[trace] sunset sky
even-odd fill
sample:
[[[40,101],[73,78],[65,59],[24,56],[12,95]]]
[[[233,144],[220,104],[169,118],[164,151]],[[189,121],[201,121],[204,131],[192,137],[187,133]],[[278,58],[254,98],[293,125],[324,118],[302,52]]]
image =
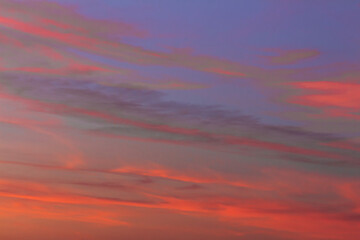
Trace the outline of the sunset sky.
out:
[[[73,0],[0,0],[0,240],[285,240],[360,240],[360,0]]]

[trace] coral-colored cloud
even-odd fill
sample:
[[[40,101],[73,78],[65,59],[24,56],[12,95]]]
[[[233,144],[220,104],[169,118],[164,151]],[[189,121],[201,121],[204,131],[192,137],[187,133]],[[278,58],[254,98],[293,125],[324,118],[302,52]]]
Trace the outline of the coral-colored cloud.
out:
[[[296,98],[295,97],[295,101],[301,104],[318,107],[336,107],[345,108],[356,109],[360,108],[360,84],[355,83],[351,83],[335,82],[321,81],[323,82],[302,82],[294,83],[293,85],[298,88],[303,90],[304,94]]]

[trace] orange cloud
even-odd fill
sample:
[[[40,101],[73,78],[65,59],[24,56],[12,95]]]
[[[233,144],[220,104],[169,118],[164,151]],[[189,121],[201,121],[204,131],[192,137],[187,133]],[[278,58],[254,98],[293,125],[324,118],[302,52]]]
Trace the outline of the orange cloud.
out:
[[[133,174],[152,177],[163,178],[168,180],[172,180],[192,183],[205,184],[222,184],[231,186],[248,188],[255,189],[268,190],[268,188],[263,186],[259,186],[254,184],[243,181],[237,180],[230,180],[225,178],[225,177],[215,173],[210,174],[213,176],[197,176],[194,174],[191,175],[177,171],[172,169],[168,169],[161,167],[149,169],[127,166],[118,168],[111,171],[118,173],[124,173]]]
[[[271,168],[261,170],[265,174],[261,182],[271,186],[271,191],[255,187],[253,194],[242,195],[242,189],[235,192],[221,193],[216,190],[216,184],[222,184],[231,185],[231,181],[220,178],[210,178],[197,176],[196,172],[185,174],[173,170],[132,168],[128,167],[108,172],[110,175],[115,173],[140,175],[187,182],[195,182],[207,185],[205,194],[188,195],[187,191],[170,192],[168,188],[161,187],[161,183],[145,184],[140,188],[136,189],[134,193],[142,195],[144,199],[153,199],[149,201],[131,201],[119,199],[115,197],[97,197],[91,194],[84,194],[71,187],[59,187],[50,182],[43,184],[39,182],[6,180],[0,181],[0,197],[12,199],[17,199],[22,201],[39,202],[50,204],[61,204],[74,207],[78,205],[87,206],[91,205],[97,208],[103,208],[107,206],[119,206],[152,209],[162,209],[174,214],[182,214],[193,216],[211,218],[234,225],[263,228],[303,235],[303,239],[318,236],[340,238],[345,234],[348,239],[355,240],[360,233],[357,227],[358,223],[356,219],[360,209],[360,194],[356,178],[343,179],[339,177],[285,169],[277,169]],[[61,219],[115,225],[120,223],[112,221],[112,217],[106,211],[97,218],[78,216],[78,217],[58,215],[49,210],[49,215],[41,214],[37,217]],[[323,204],[323,198],[332,196],[332,200]],[[307,221],[312,218],[317,224]],[[328,228],[332,230],[324,231]]]

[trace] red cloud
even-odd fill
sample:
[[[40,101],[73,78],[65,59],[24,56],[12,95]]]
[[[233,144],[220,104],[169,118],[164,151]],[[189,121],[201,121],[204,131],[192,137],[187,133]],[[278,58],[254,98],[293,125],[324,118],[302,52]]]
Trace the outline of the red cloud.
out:
[[[301,82],[293,83],[293,85],[300,89],[304,90],[304,95],[296,98],[295,99],[298,103],[311,106],[320,107],[327,107],[325,106],[334,107],[356,109],[360,108],[360,84],[355,83],[351,83],[333,82],[324,81],[318,82]]]

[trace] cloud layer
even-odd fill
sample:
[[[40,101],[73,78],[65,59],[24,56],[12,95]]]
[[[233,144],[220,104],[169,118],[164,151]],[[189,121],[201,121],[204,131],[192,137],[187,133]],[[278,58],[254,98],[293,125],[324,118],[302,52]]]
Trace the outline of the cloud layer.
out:
[[[263,9],[249,4],[248,9],[255,9],[245,21],[257,25],[256,21],[271,22],[274,26],[273,38],[279,39],[274,47],[271,39],[258,38],[267,32],[259,26],[257,34],[229,16],[220,17],[221,8],[215,13],[209,4],[201,13],[223,22],[221,44],[216,44],[217,36],[208,39],[214,45],[211,49],[224,55],[194,47],[197,43],[207,45],[202,39],[219,27],[206,25],[203,30],[188,36],[196,42],[190,47],[176,32],[191,31],[181,27],[165,27],[154,19],[146,22],[124,19],[118,22],[113,15],[103,19],[81,11],[81,0],[77,8],[60,1],[26,1],[0,0],[0,222],[2,239],[78,239],[143,239],[149,236],[155,239],[246,239],[315,239],[354,240],[360,237],[359,132],[359,69],[357,57],[331,46],[326,49],[316,49],[317,43],[293,41],[288,31],[297,25],[299,16],[281,15],[281,21],[272,15],[277,3]],[[252,34],[254,39],[247,43],[239,39],[235,45],[228,35],[226,24]],[[130,10],[137,16],[148,7],[143,3]],[[108,8],[123,9],[110,1],[103,1]],[[350,9],[339,12],[346,21]],[[170,35],[163,35],[153,29],[159,27]],[[312,16],[315,25],[320,23],[314,11]],[[173,13],[185,22],[185,14]],[[341,59],[339,52],[345,52],[346,61]],[[294,6],[288,4],[287,9],[291,12]],[[334,26],[340,34],[343,28]],[[166,3],[169,12],[173,5]]]

